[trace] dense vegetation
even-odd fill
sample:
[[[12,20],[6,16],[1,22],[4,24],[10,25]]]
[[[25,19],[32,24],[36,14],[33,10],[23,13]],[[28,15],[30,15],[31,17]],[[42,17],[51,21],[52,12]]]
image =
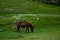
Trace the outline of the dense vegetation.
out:
[[[50,5],[39,2],[39,3],[36,1],[32,2],[34,1],[22,0],[0,0],[0,15],[7,14],[28,14],[26,13],[31,14],[29,13],[34,14],[60,14],[60,7],[58,6]]]
[[[19,40],[17,39],[22,40],[59,40],[60,34],[60,15],[48,14],[38,14],[40,15],[36,14],[17,14],[19,15],[7,16],[1,16],[0,19],[0,24],[1,22],[0,27],[0,39],[3,40],[1,39],[6,40],[4,39],[9,40],[9,39],[12,40],[16,40],[14,39]],[[27,21],[31,23],[31,25],[32,23],[35,28],[34,32],[32,33],[27,33],[26,34],[25,29],[21,29],[21,33],[14,32],[12,28],[13,26],[13,21],[17,19],[20,19],[21,17],[22,19]]]
[[[0,40],[60,40],[60,6],[45,4],[40,2],[40,0],[39,1],[38,3],[37,0],[35,1],[36,0],[31,1],[33,0],[0,0]],[[25,29],[21,29],[21,32],[20,33],[14,32],[14,29],[12,29],[13,25],[13,21],[15,20],[19,20],[21,18],[26,21],[30,22],[35,28],[33,33],[27,33],[26,34]]]

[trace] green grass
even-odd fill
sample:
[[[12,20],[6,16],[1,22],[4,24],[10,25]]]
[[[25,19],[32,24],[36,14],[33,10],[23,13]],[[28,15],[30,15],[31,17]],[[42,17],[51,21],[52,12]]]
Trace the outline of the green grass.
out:
[[[33,33],[26,33],[22,31],[21,33],[11,32],[10,31],[8,32],[6,31],[1,33],[0,31],[0,39],[6,40],[10,39],[11,40],[12,39],[17,40],[15,39],[26,40],[59,40],[60,36],[59,37],[60,33],[60,30],[56,30],[59,28],[54,28],[56,27],[48,29],[44,28],[43,30],[43,28],[39,30],[41,32],[36,32],[36,31]]]
[[[28,14],[25,14],[23,15],[23,14],[18,14],[18,15],[15,15],[15,19],[14,16],[11,15],[11,16],[2,16],[2,17],[0,17],[1,20],[0,20],[0,23],[2,23],[2,24],[0,24],[0,29],[4,29],[0,31],[0,40],[18,40],[19,39],[19,40],[60,40],[60,16],[57,15],[57,16],[56,15],[53,16],[52,14],[51,15],[49,14],[48,16],[47,14],[39,14],[38,16],[37,14],[30,14],[31,16],[27,16]],[[14,32],[12,29],[9,29],[10,27],[14,27],[12,26],[12,22],[17,19],[16,18],[23,18],[25,20],[31,22],[31,24],[33,24],[34,27],[35,27],[35,29],[33,33],[30,32],[30,33],[26,33],[24,29],[21,30],[21,33]],[[3,18],[5,18],[5,20]],[[38,17],[39,19],[37,19]],[[2,17],[4,17],[2,18]],[[25,15],[25,16],[24,15]],[[36,15],[36,16],[35,16]]]
[[[35,2],[24,0],[0,0],[0,15],[6,14],[4,15],[9,14],[28,14],[26,13],[31,14],[31,13],[34,14],[60,14],[60,6],[49,5],[41,3]]]
[[[45,4],[41,3],[37,3],[35,0],[35,2],[24,0],[0,0],[0,40],[60,40],[60,15],[57,14],[60,14],[60,6],[50,5]],[[31,23],[31,25],[32,23],[35,28],[34,32],[32,33],[26,33],[24,29],[21,30],[21,33],[13,32],[15,31],[11,29],[13,26],[13,24],[12,24],[14,20],[19,19],[22,18],[26,21],[32,22]],[[29,16],[30,15],[32,16]],[[2,29],[2,30],[1,31],[1,29]]]

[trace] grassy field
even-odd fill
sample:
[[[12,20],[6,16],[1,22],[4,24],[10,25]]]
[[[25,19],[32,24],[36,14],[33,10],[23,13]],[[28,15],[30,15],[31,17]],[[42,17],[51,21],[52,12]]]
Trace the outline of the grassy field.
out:
[[[0,40],[60,40],[60,6],[51,5],[40,3],[42,2],[39,3],[35,1],[35,2],[24,0],[0,0]],[[33,33],[29,32],[31,33],[26,33],[24,28],[23,30],[22,28],[21,33],[14,32],[12,28],[13,26],[13,24],[12,24],[14,20],[16,20],[20,19],[21,18],[26,21],[30,22],[32,25],[33,23],[33,25],[35,28]]]
[[[24,0],[0,0],[0,15],[6,14],[4,15],[9,14],[28,14],[26,13],[31,14],[60,14],[60,6],[50,5],[41,3],[35,2]]]
[[[60,15],[48,14],[19,14],[17,15],[5,16],[1,16],[0,19],[0,24],[1,22],[0,27],[0,40],[60,40]],[[26,21],[30,22],[32,24],[34,24],[32,25],[36,28],[35,29],[33,33],[29,32],[31,33],[26,33],[24,28],[23,30],[22,28],[21,32],[22,33],[19,33],[15,32],[11,29],[8,28],[13,27],[12,24],[13,21],[17,19],[20,19],[18,18],[22,18]]]

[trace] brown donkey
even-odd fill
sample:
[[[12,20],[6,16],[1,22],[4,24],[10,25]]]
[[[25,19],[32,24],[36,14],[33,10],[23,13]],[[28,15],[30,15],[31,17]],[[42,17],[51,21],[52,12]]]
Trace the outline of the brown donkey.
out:
[[[19,32],[19,29],[24,28],[26,28],[26,32],[29,32],[29,30],[32,32],[33,32],[34,28],[32,24],[28,22],[22,21],[15,21],[14,23],[14,27],[17,27],[17,32]],[[30,28],[31,29],[29,29],[29,28]]]

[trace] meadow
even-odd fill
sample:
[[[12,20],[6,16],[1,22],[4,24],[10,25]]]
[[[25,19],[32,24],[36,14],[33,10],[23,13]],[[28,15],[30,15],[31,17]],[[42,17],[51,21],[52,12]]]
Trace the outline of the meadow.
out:
[[[35,1],[33,2],[34,1],[22,0],[0,0],[0,15],[13,14],[60,14],[60,6],[51,5],[45,4],[44,4],[40,2],[39,3]]]
[[[35,1],[34,2],[31,0],[32,1],[24,0],[0,0],[0,40],[60,40],[60,6],[52,5],[44,4],[40,2],[39,3]],[[35,28],[33,33],[29,32],[31,33],[27,33],[26,34],[25,29],[21,29],[21,32],[20,33],[14,32],[13,28],[12,30],[13,25],[13,21],[16,20],[22,19],[21,18],[26,21],[30,22]]]
[[[1,16],[0,19],[1,19],[0,22],[1,23],[0,26],[0,40],[60,40],[60,15],[46,14],[17,14],[19,15],[15,15],[11,16],[13,15],[6,17],[8,16]],[[27,33],[26,34],[25,29],[21,29],[21,32],[20,33],[14,32],[12,28],[13,26],[13,21],[16,20],[20,19],[21,18],[26,21],[30,22],[32,25],[33,23],[33,25],[35,28],[33,33],[29,32],[31,33]]]

